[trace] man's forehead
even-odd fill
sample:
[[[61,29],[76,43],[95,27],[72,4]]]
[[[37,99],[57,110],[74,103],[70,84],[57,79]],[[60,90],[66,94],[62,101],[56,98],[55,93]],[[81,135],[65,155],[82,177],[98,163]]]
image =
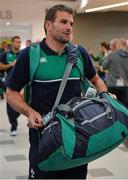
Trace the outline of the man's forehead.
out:
[[[69,13],[66,11],[57,11],[56,14],[56,19],[59,19],[60,21],[60,19],[73,21],[73,15]]]

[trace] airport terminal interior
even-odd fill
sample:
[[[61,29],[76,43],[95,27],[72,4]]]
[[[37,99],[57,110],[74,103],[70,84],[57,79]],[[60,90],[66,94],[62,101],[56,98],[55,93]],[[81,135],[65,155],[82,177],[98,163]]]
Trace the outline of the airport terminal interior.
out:
[[[73,9],[75,13],[73,35],[71,39],[73,43],[81,45],[86,48],[91,57],[95,67],[96,67],[97,73],[102,72],[102,64],[98,62],[98,59],[103,52],[104,59],[112,51],[111,47],[117,40],[125,44],[128,52],[128,0],[54,0],[0,0],[0,47],[1,49],[4,42],[10,50],[11,46],[11,38],[15,36],[20,37],[21,43],[20,49],[22,50],[28,46],[33,42],[40,42],[45,36],[45,32],[43,28],[44,18],[47,10],[52,6],[59,4],[65,4]],[[0,179],[28,179],[29,165],[28,155],[29,153],[29,129],[27,125],[28,120],[27,117],[21,114],[18,118],[18,129],[10,132],[10,125],[7,114],[6,107],[6,96],[1,86],[0,89]],[[128,179],[128,139],[126,141],[107,154],[88,164],[88,168],[87,179],[98,180],[112,180],[116,179],[123,180]],[[0,78],[2,79],[3,72],[1,69],[0,74]],[[106,78],[101,76],[106,83]],[[3,52],[1,50],[0,59]],[[108,43],[110,45],[108,49]]]

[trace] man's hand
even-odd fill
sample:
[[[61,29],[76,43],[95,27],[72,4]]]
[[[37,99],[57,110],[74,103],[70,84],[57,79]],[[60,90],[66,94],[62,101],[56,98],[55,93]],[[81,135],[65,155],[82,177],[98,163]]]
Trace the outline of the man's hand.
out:
[[[35,128],[35,129],[43,127],[42,118],[40,114],[38,112],[34,111],[35,112],[31,112],[28,118],[28,122],[27,126],[31,128]]]
[[[14,60],[14,61],[9,64],[13,67],[14,65],[15,67],[16,61],[17,60]]]
[[[108,92],[111,97],[115,99],[117,99],[116,95]]]
[[[25,115],[28,119],[28,126],[31,128],[35,128],[35,129],[39,128],[43,126],[41,114],[40,114],[26,103],[23,98],[21,94],[20,93],[20,92],[12,90],[13,89],[7,88],[6,93],[6,97],[8,102],[13,108],[14,109],[18,112]]]

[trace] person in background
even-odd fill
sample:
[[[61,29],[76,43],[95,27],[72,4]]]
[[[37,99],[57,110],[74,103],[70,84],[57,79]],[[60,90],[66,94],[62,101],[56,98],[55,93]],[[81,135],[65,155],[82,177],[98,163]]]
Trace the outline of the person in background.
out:
[[[0,98],[3,99],[4,99],[4,94],[3,83],[4,75],[5,75],[4,71],[0,71]],[[0,50],[0,60],[1,58],[1,57],[4,52],[8,51],[8,45],[6,41],[4,41],[1,43]]]
[[[27,40],[26,43],[26,47],[29,47],[31,44],[32,43],[31,40]]]
[[[114,93],[119,101],[123,103],[127,108],[128,106],[128,58],[127,41],[124,39],[119,39],[118,42],[118,48],[116,51],[112,52],[106,57],[104,62],[102,63],[102,67],[105,71],[106,69],[108,70],[106,82],[107,84],[108,90],[110,93]]]
[[[19,54],[21,45],[21,41],[19,36],[14,36],[12,39],[12,43],[11,50],[7,52],[6,52],[1,56],[0,61],[0,71],[2,71],[6,72],[6,79],[8,79],[10,74],[11,74],[12,70],[15,65],[17,58]],[[17,128],[18,124],[17,119],[18,118],[20,114],[17,112],[7,103],[7,113],[9,121],[11,125],[10,134],[12,136],[16,136],[17,134]]]
[[[108,89],[110,93],[114,93],[119,101],[123,104],[128,108],[128,51],[127,40],[123,38],[120,39],[111,41],[116,43],[114,43],[116,47],[114,50],[112,48],[112,53],[109,54],[106,58],[102,65],[102,68],[108,70],[107,79],[107,83]],[[128,149],[128,140],[127,138],[125,142],[124,140],[124,144]]]
[[[106,73],[107,72],[103,71],[102,72],[101,65],[104,60],[104,59],[110,52],[109,44],[107,42],[103,41],[104,42],[100,42],[100,52],[98,56],[95,56],[92,51],[89,52],[91,57],[92,57],[92,59],[98,64],[96,66],[97,72],[100,77],[103,81],[105,81],[105,77]]]
[[[1,43],[0,50],[0,58],[2,54],[3,53],[5,52],[8,51],[8,45],[6,41],[4,41]]]
[[[20,93],[20,91],[29,81],[29,73],[31,70],[29,66],[29,54],[30,48],[24,49],[18,58],[12,74],[10,78],[7,83],[8,86],[6,94],[8,102],[14,109],[28,117],[29,135],[30,144],[29,159],[29,179],[85,179],[87,174],[87,164],[77,167],[65,170],[57,171],[47,171],[49,172],[40,171],[38,167],[39,159],[38,149],[39,147],[39,138],[44,127],[42,123],[42,116],[48,113],[52,108],[54,104],[61,81],[65,70],[66,64],[67,48],[68,44],[72,38],[73,24],[73,11],[71,8],[61,4],[51,7],[46,13],[44,25],[46,36],[39,44],[41,49],[40,59],[44,59],[46,61],[42,61],[41,60],[33,80],[32,91],[32,97],[31,106],[27,105]],[[80,75],[79,70],[75,66],[71,72],[71,78],[69,78],[65,89],[61,99],[61,103],[65,103],[74,97],[81,97]],[[89,79],[99,91],[106,91],[107,89],[103,81],[99,78],[93,65],[89,55],[86,50],[82,47],[78,46],[80,51],[84,58],[83,60],[85,64],[85,77]],[[39,122],[37,123],[35,122],[35,118]],[[76,73],[72,73],[73,70]]]
[[[128,48],[128,39],[127,41],[127,50]]]
[[[110,51],[112,52],[116,51],[119,47],[119,39],[115,38],[117,39],[112,39],[110,42]]]

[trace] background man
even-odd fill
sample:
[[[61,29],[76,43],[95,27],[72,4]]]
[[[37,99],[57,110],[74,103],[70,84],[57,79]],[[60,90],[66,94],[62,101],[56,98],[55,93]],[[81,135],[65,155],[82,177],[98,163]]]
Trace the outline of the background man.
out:
[[[21,41],[19,36],[14,36],[12,39],[12,46],[10,51],[6,52],[1,56],[0,61],[0,71],[2,71],[6,72],[6,78],[8,78],[10,73],[11,73],[12,69],[14,66],[16,62],[18,54],[19,54],[20,49],[21,45]],[[7,113],[9,120],[9,121],[11,125],[11,130],[10,135],[15,137],[17,132],[16,132],[18,124],[17,119],[19,117],[19,113],[17,112],[7,103]]]

